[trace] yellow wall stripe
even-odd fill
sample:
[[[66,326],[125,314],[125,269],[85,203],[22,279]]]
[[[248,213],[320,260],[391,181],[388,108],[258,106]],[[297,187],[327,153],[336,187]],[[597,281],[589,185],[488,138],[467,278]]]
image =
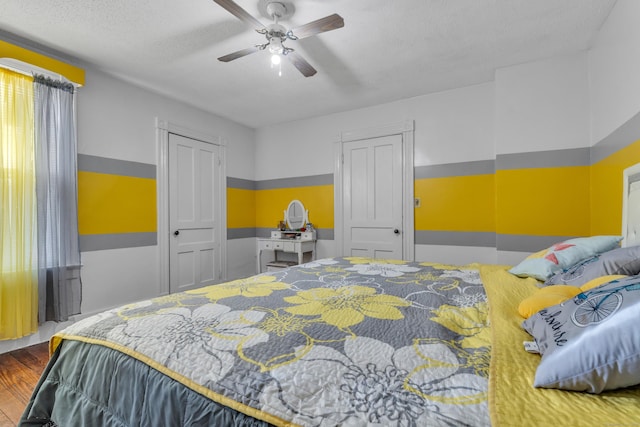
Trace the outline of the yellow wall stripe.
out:
[[[156,180],[154,179],[78,171],[78,209],[79,231],[80,235],[100,234],[157,232]]]
[[[252,228],[256,227],[256,191],[236,188],[227,188],[227,228]]]
[[[590,207],[592,219],[591,226],[591,234],[621,234],[622,201],[623,195],[623,172],[626,168],[640,162],[640,139],[611,155],[592,165],[591,172],[591,192],[592,198]]]
[[[421,207],[415,209],[415,230],[420,231],[424,230],[443,231],[464,231],[495,232],[495,181],[493,173],[484,175],[429,178],[415,180],[414,194],[416,198],[421,198]]]
[[[497,197],[496,214],[496,231],[501,234],[507,234],[559,236],[585,236],[590,234],[590,166],[576,166],[574,167],[542,168],[503,170],[496,171],[496,191]]]
[[[0,40],[0,58],[10,58],[19,60],[23,62],[37,66],[63,76],[72,82],[82,86],[85,84],[85,73],[84,69],[72,65],[29,50],[4,41]]]
[[[291,200],[295,199],[300,200],[309,212],[309,219],[315,228],[334,228],[334,194],[333,185],[320,185],[316,186],[272,189],[264,190],[256,190],[256,227],[271,228],[276,228],[279,221],[284,219],[284,212]]]

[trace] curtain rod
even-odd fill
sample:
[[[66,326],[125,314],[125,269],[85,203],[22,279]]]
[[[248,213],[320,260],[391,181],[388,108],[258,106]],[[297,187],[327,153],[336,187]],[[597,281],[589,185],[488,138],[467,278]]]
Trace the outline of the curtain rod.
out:
[[[0,67],[29,76],[33,76],[35,74],[40,74],[55,80],[57,80],[72,84],[76,88],[80,87],[81,85],[71,81],[62,75],[40,67],[12,58],[0,58]]]

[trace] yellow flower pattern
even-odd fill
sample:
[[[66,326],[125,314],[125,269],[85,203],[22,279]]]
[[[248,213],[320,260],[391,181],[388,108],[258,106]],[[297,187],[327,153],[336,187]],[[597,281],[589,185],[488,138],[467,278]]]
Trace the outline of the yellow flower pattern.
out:
[[[488,320],[488,306],[487,302],[482,302],[473,306],[467,307],[461,307],[449,305],[443,305],[434,310],[435,316],[430,319],[440,324],[460,335],[465,337],[461,343],[462,347],[467,348],[476,348],[489,347],[491,338]]]
[[[346,286],[339,289],[319,288],[301,291],[294,296],[283,298],[288,302],[296,306],[285,308],[288,313],[310,316],[321,316],[322,320],[331,325],[341,328],[346,328],[361,323],[367,316],[379,319],[395,320],[404,318],[403,313],[396,307],[408,307],[410,303],[398,297],[390,295],[377,294],[375,289],[362,286]]]
[[[212,301],[214,301],[237,296],[241,296],[249,298],[270,296],[273,291],[289,289],[290,285],[283,282],[276,281],[276,277],[267,275],[263,276],[253,276],[246,279],[241,279],[217,285],[212,285],[204,288],[188,291],[185,293],[196,295],[204,295]]]

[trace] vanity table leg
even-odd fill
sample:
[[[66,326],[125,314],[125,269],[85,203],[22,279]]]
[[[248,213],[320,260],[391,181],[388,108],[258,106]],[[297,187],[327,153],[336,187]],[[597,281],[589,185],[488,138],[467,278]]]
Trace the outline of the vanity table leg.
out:
[[[303,263],[303,253],[301,248],[300,251],[298,253],[298,265],[304,264]]]
[[[257,255],[257,274],[261,273],[261,255],[262,251],[258,244]]]

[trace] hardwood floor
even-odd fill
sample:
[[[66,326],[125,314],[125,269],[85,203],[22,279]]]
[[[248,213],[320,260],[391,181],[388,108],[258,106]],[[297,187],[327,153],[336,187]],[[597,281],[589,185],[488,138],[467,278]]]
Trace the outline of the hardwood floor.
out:
[[[48,348],[48,342],[43,343],[6,353],[0,355],[0,427],[12,427],[16,426],[30,398],[34,388],[49,359]]]

